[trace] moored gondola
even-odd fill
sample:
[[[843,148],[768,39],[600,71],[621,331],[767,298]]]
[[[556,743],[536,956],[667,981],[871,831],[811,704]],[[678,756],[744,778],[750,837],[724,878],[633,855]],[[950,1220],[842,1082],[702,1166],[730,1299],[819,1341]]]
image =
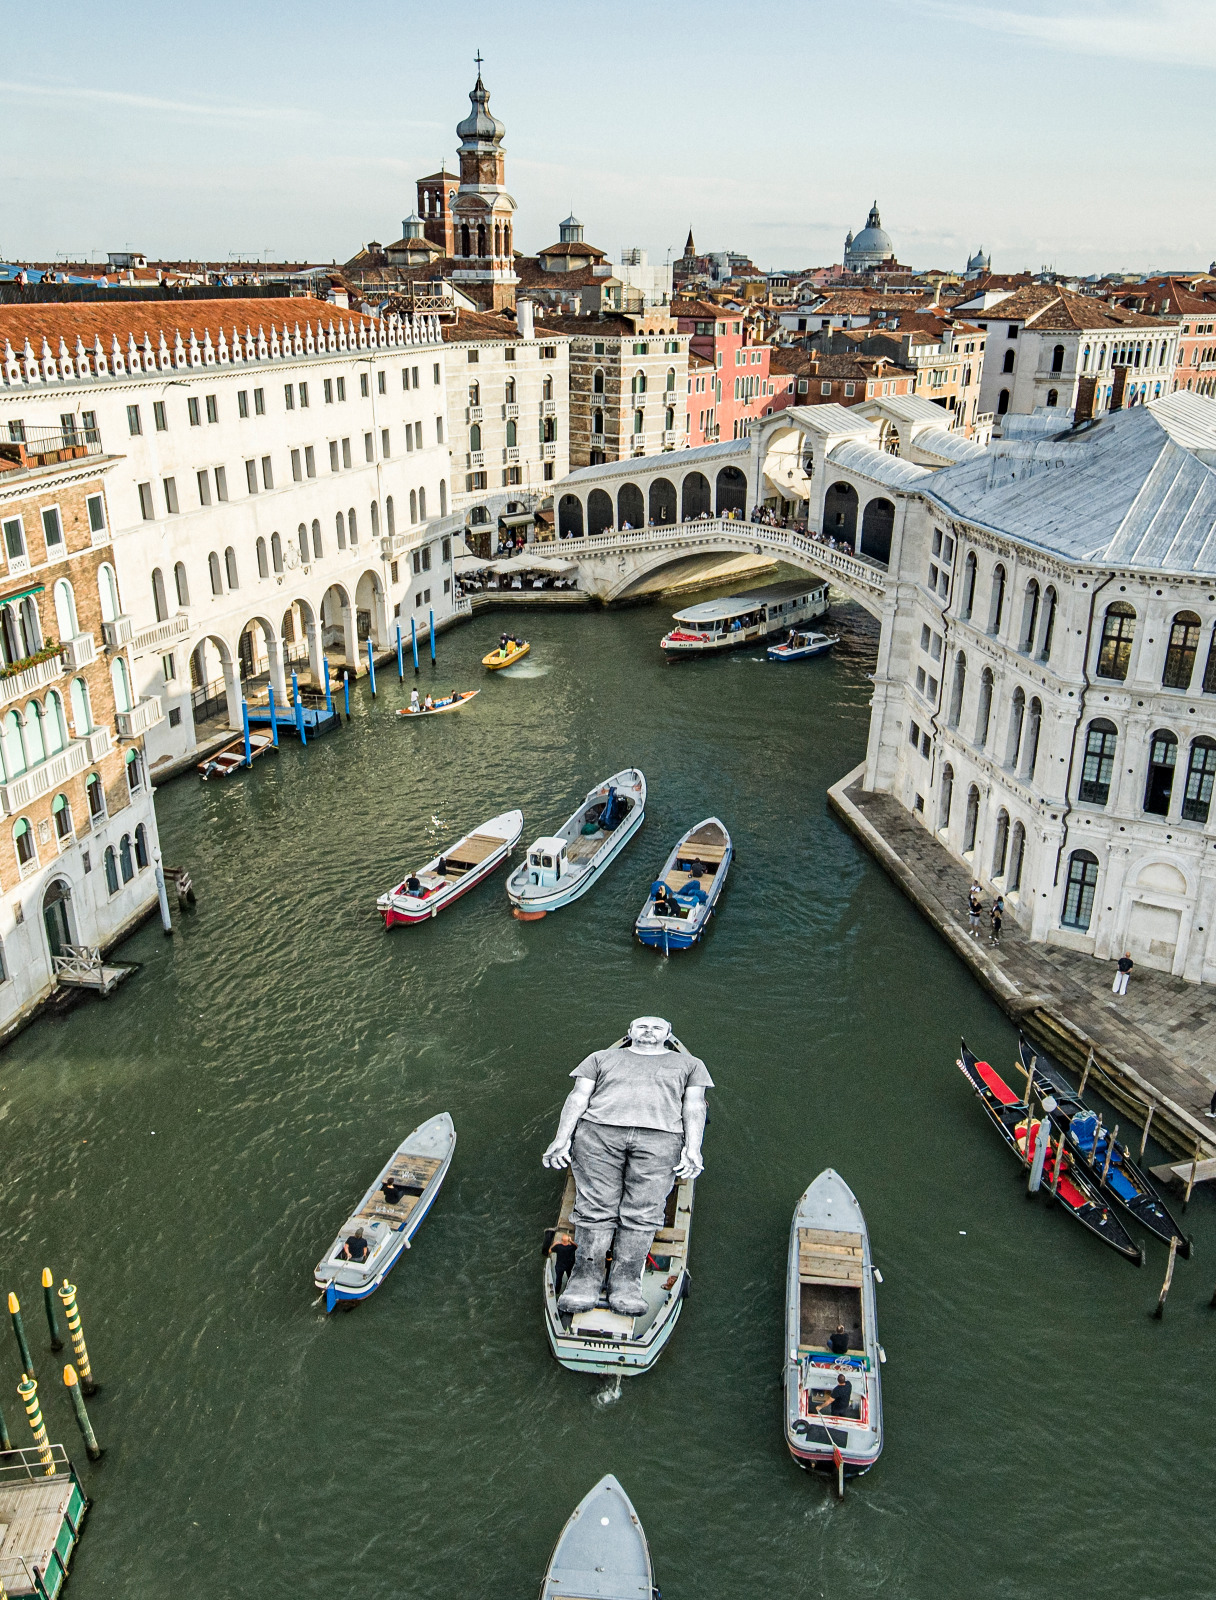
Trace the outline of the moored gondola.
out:
[[[1052,1142],[1049,1130],[1043,1130],[1041,1119],[1031,1116],[1031,1107],[1012,1090],[989,1063],[978,1060],[962,1040],[960,1057],[957,1063],[1003,1140],[1026,1169],[1032,1167],[1040,1135],[1048,1140],[1042,1171],[1042,1190],[1058,1201],[1070,1215],[1121,1255],[1139,1265],[1143,1265],[1143,1250],[1133,1241],[1089,1175],[1088,1169],[1067,1150],[1062,1132]]]
[[[1088,1107],[1062,1070],[1049,1058],[1035,1051],[1022,1036],[1018,1044],[1023,1070],[1030,1074],[1040,1095],[1048,1091],[1058,1104],[1050,1116],[1054,1127],[1063,1132],[1068,1144],[1103,1197],[1120,1206],[1165,1244],[1178,1239],[1178,1254],[1185,1259],[1191,1256],[1192,1244],[1126,1145],[1114,1138],[1102,1125],[1099,1115]]]

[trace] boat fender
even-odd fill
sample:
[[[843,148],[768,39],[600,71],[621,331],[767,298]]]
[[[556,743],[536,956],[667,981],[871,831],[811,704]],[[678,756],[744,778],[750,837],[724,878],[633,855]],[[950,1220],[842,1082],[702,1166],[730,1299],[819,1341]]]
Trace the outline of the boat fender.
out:
[[[885,1364],[887,1359],[884,1348],[880,1345],[877,1346],[880,1364]]]
[[[880,1270],[876,1266],[872,1270],[875,1283],[882,1284],[884,1280]]]
[[[687,1300],[690,1296],[690,1290],[691,1280],[690,1275],[686,1270],[683,1284],[680,1293],[681,1300]]]

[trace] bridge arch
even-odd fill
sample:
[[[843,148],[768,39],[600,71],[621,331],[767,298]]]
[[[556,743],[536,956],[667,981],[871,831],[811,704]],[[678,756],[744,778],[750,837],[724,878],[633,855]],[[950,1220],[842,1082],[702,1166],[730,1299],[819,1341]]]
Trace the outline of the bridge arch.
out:
[[[671,481],[665,477],[658,477],[651,480],[649,488],[649,517],[651,522],[657,525],[675,524],[678,519],[678,510],[676,490]]]
[[[695,470],[684,473],[681,483],[681,519],[686,521],[704,514],[712,514],[709,483],[700,471]]]
[[[859,502],[856,488],[848,481],[838,480],[830,485],[825,494],[823,520],[824,533],[851,546],[855,546]]]
[[[593,537],[607,530],[613,530],[614,524],[612,500],[604,489],[595,488],[589,493],[587,512],[587,535]]]
[[[860,547],[860,553],[885,564],[889,564],[895,513],[894,503],[884,497],[877,497],[868,501],[863,511]]]
[[[583,503],[577,495],[567,493],[560,498],[558,509],[558,528],[560,537],[582,538],[584,534],[584,516]]]
[[[735,466],[727,465],[718,471],[716,485],[716,514],[720,516],[732,512],[745,517],[747,512],[747,479],[745,473]]]
[[[617,527],[623,529],[627,524],[634,529],[644,527],[646,520],[645,503],[640,489],[634,482],[625,482],[617,492]]]

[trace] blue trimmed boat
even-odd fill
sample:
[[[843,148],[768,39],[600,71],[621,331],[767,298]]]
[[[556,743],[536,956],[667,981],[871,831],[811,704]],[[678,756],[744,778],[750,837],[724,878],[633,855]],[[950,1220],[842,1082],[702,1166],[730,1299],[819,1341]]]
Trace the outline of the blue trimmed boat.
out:
[[[801,632],[791,629],[790,635],[784,642],[769,647],[766,653],[769,660],[784,662],[801,660],[816,657],[826,653],[839,642],[839,636],[831,636],[813,631]]]
[[[689,829],[679,840],[650,889],[649,896],[635,923],[635,934],[643,944],[668,951],[688,948],[700,941],[723,888],[733,855],[731,838],[723,822],[712,816]]]
[[[644,822],[647,787],[643,773],[632,767],[607,778],[588,793],[574,814],[552,835],[539,837],[529,848],[526,859],[507,880],[507,893],[520,920],[535,920],[578,899],[600,877]]]

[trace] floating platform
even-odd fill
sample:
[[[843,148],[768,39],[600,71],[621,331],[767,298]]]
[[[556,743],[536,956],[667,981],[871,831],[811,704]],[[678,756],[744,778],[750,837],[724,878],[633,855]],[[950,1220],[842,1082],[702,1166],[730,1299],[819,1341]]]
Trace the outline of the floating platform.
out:
[[[54,1600],[61,1592],[89,1503],[63,1445],[51,1445],[54,1473],[49,1477],[36,1449],[24,1449],[0,1453],[0,1578],[8,1597],[33,1596]]]
[[[105,997],[111,994],[119,984],[139,969],[136,964],[104,961],[98,948],[81,945],[66,945],[63,953],[53,959],[54,977],[57,984],[67,988],[91,991]]]
[[[280,706],[276,701],[273,720],[279,732],[298,736],[301,721],[306,739],[316,738],[340,725],[340,714],[323,704],[319,706],[301,705],[297,708]],[[272,720],[269,706],[251,707],[247,710],[250,726],[269,726]]]

